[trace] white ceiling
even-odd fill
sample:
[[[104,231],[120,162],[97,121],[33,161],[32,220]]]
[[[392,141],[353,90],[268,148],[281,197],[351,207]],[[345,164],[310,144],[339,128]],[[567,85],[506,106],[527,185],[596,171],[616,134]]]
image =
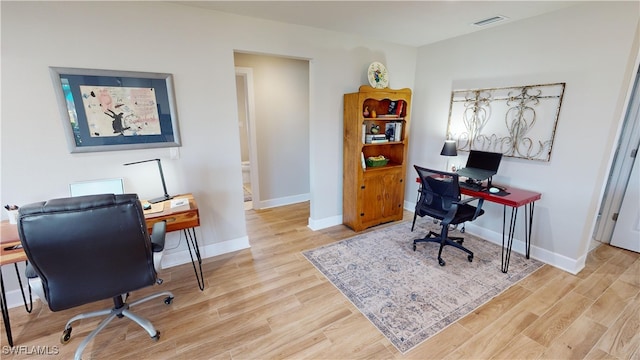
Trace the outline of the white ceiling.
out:
[[[455,1],[451,0],[445,1],[306,1],[176,1],[180,4],[280,22],[302,25],[346,33],[353,33],[372,38],[412,46],[419,46],[432,43],[554,11],[578,4],[581,1]],[[507,20],[482,27],[471,25],[477,21],[498,15],[505,16]]]

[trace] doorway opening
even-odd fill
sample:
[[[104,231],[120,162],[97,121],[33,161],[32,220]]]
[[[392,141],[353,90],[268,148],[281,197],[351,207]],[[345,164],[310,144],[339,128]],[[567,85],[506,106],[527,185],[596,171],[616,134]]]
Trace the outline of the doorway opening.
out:
[[[593,237],[594,240],[603,243],[607,243],[630,250],[638,251],[640,243],[638,243],[637,238],[627,239],[620,244],[613,240],[614,231],[619,223],[628,224],[640,224],[640,216],[637,202],[635,208],[627,206],[627,211],[624,215],[621,211],[623,207],[625,198],[629,197],[633,200],[633,191],[628,191],[628,185],[637,186],[637,179],[631,177],[640,144],[640,67],[638,62],[640,58],[640,53],[636,62],[635,75],[628,102],[618,144],[600,208]],[[637,225],[631,225],[627,230],[631,233],[640,231]],[[636,219],[620,218],[624,216],[638,217]],[[597,246],[592,243],[592,247]]]
[[[245,209],[249,208],[257,210],[293,204],[310,200],[310,95],[310,81],[309,60],[273,55],[245,53],[235,51],[234,56],[237,87],[238,121],[242,159],[243,191],[245,195]]]
[[[258,184],[258,171],[252,171],[252,167],[257,168],[257,155],[253,154],[251,150],[255,148],[255,131],[253,131],[255,126],[254,111],[255,108],[253,90],[253,72],[251,68],[241,67],[236,67],[236,83],[238,114],[238,125],[241,149],[242,187],[243,187],[244,209],[249,210],[254,208],[254,198],[258,198],[259,189]]]

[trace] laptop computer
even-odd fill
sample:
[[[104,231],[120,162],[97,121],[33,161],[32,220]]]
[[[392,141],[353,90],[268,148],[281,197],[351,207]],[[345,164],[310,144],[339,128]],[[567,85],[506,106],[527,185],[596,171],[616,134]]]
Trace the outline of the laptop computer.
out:
[[[471,150],[465,167],[457,170],[458,176],[463,176],[476,181],[482,181],[490,178],[497,173],[498,168],[501,161],[502,155],[501,153],[497,153],[474,150]]]
[[[115,178],[113,179],[104,179],[71,183],[69,186],[70,194],[73,197],[86,195],[109,194],[124,194],[124,186],[122,178]]]

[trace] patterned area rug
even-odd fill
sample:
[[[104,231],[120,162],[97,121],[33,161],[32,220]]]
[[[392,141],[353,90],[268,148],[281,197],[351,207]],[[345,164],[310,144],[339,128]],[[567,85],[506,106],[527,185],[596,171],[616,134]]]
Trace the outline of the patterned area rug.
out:
[[[394,345],[403,354],[488,301],[542,266],[540,262],[512,251],[508,274],[501,273],[501,247],[466,233],[464,245],[475,253],[473,262],[468,262],[466,253],[449,246],[444,248],[442,256],[446,263],[444,267],[439,266],[437,259],[439,243],[420,243],[414,253],[412,246],[413,239],[423,237],[428,232],[427,228],[437,231],[437,226],[424,219],[418,222],[412,234],[410,222],[404,222],[359,235],[342,241],[304,252],[304,256],[338,288]],[[458,231],[452,231],[449,236],[457,236]]]

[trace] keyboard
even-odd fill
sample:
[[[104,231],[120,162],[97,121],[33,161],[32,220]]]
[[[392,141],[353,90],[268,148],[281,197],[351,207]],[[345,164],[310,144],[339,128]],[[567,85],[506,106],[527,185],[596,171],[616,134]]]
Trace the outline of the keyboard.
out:
[[[460,181],[459,184],[460,188],[463,188],[468,190],[477,191],[481,191],[485,189],[485,187],[480,184],[473,183],[469,183],[465,181]]]

